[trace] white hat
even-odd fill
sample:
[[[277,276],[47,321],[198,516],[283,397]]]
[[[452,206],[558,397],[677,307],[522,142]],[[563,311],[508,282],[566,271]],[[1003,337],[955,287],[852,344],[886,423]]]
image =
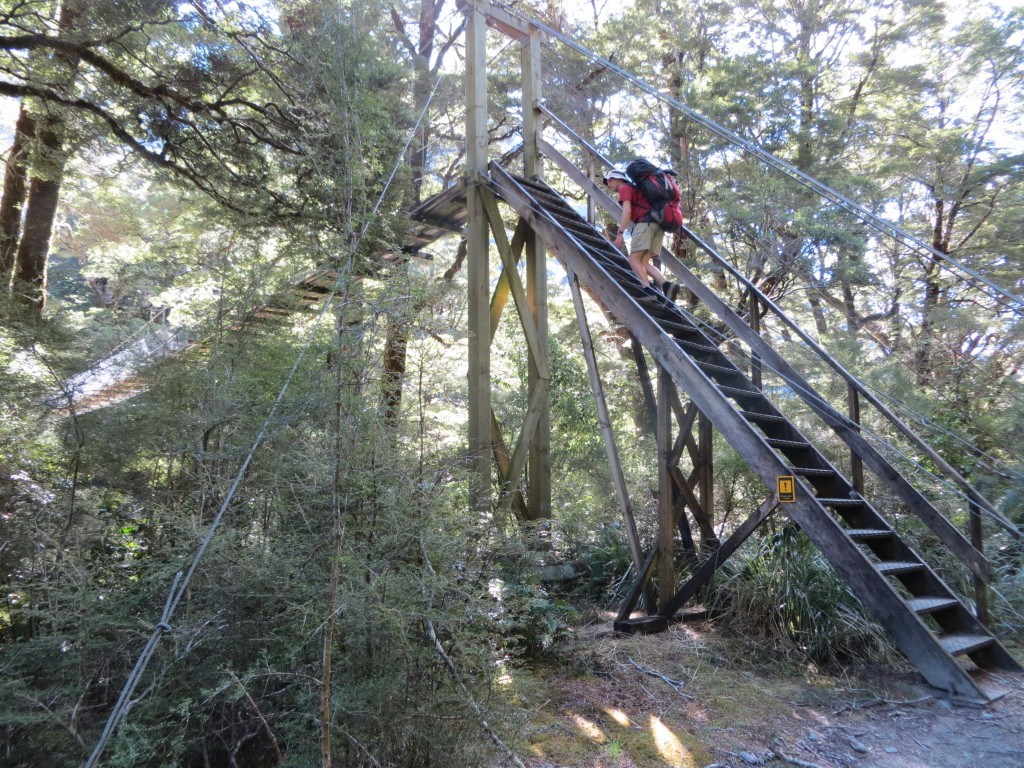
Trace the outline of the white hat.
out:
[[[618,169],[613,169],[603,176],[603,183],[607,186],[609,179],[619,179],[628,183],[630,182],[630,180],[626,173]]]

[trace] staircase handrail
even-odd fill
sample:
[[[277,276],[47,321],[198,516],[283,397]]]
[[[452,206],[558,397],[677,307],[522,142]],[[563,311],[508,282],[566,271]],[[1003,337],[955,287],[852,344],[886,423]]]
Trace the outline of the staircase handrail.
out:
[[[947,477],[960,487],[968,498],[983,509],[1006,530],[1016,536],[1024,538],[1024,534],[929,444],[873,394],[868,387],[823,348],[793,320],[752,281],[745,276],[691,229],[684,225],[681,231],[717,264],[730,274],[788,327],[823,361],[828,365],[902,434],[929,457]],[[538,143],[543,154],[554,162],[616,219],[622,210],[611,197],[551,145],[542,140]],[[563,121],[541,102],[535,107],[551,119],[575,141],[608,167],[612,168],[616,165],[574,131]],[[663,248],[661,258],[676,274],[688,269],[671,252]],[[747,323],[742,323],[743,328],[749,330]],[[728,324],[732,322],[719,315]],[[798,385],[797,390],[802,391],[803,387]]]
[[[536,29],[547,34],[633,84],[643,91],[734,146],[758,159],[767,166],[783,174],[859,219],[874,230],[916,249],[927,253],[949,269],[953,267],[991,290],[995,295],[989,294],[1018,313],[1024,312],[1024,298],[994,283],[949,255],[883,218],[819,180],[758,146],[636,76],[539,20],[526,16],[522,11],[491,0],[491,4],[519,19]]]

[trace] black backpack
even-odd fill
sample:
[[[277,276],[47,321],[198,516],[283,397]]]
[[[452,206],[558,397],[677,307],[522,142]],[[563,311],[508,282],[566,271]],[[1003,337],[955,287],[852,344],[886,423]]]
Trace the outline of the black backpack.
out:
[[[674,178],[677,174],[674,170],[662,169],[643,158],[637,158],[629,163],[625,170],[633,185],[637,188],[650,204],[652,209],[643,221],[657,222],[664,232],[677,232],[682,226],[682,213],[680,205],[680,192]]]

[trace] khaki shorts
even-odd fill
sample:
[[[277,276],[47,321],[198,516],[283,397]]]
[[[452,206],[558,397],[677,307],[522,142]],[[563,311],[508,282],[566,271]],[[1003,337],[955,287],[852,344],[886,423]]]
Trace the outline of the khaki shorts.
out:
[[[664,231],[654,222],[638,222],[633,224],[630,247],[630,252],[649,251],[655,256],[659,254],[663,245]]]

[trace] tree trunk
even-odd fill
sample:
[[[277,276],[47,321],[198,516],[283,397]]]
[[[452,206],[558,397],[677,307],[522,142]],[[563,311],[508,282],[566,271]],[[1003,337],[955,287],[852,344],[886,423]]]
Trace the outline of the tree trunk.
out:
[[[0,206],[0,277],[8,281],[14,266],[15,255],[18,243],[27,186],[27,164],[28,154],[35,132],[35,121],[22,102],[12,144],[8,157]]]
[[[395,424],[400,410],[407,364],[407,351],[411,320],[403,312],[389,316],[383,360],[381,401],[386,424]],[[426,108],[431,92],[431,81],[436,72],[436,63],[433,69],[431,63],[437,31],[437,18],[440,10],[438,0],[425,0],[421,3],[415,51],[411,51],[415,70],[414,91],[414,104],[417,116]],[[413,205],[421,203],[423,176],[426,163],[427,148],[431,140],[430,121],[425,114],[410,158],[412,175]],[[403,30],[396,19],[397,32]]]
[[[936,314],[942,299],[942,291],[940,279],[941,268],[938,257],[931,253],[924,269],[923,279],[925,287],[922,308],[922,317],[917,348],[915,353],[914,366],[918,384],[924,384],[932,379],[934,372],[933,350],[935,329]],[[935,215],[933,231],[932,247],[941,253],[948,253],[948,243],[943,237],[945,218],[945,201],[936,195],[934,206]]]
[[[45,127],[40,127],[38,134],[39,162],[45,167],[45,173],[38,173],[32,178],[26,203],[23,229],[16,253],[14,276],[14,294],[16,299],[36,316],[41,315],[46,301],[46,271],[52,231],[56,213],[64,167],[67,157],[64,150],[60,121],[52,118]]]
[[[46,299],[46,275],[51,236],[56,214],[63,174],[68,157],[65,145],[65,125],[62,117],[54,111],[43,112],[35,120],[35,148],[32,159],[31,180],[25,205],[22,231],[15,255],[13,293],[15,300],[36,316],[42,315]],[[60,37],[67,37],[74,29],[81,18],[85,7],[83,0],[65,0],[61,6],[58,28]],[[70,91],[76,78],[80,59],[77,54],[57,53],[46,65],[53,66],[63,75],[62,87]]]

